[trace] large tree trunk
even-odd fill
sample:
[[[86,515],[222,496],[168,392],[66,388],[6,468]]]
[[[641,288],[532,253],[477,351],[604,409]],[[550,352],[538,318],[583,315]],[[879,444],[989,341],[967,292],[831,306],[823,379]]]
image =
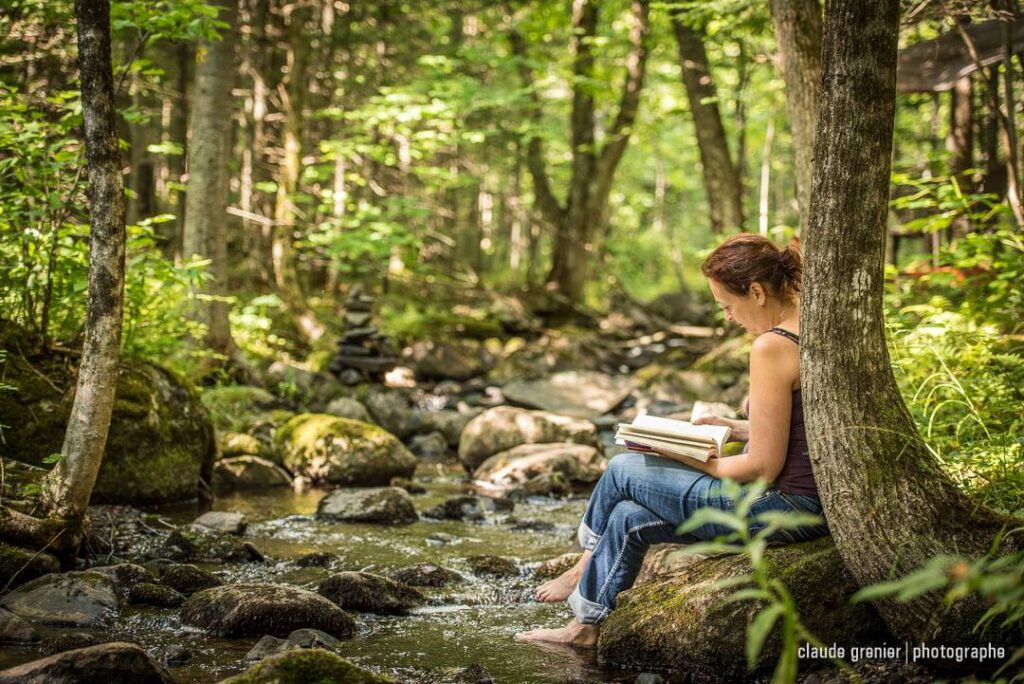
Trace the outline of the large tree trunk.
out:
[[[737,165],[733,163],[719,109],[717,90],[706,53],[702,35],[685,24],[677,16],[672,21],[677,44],[683,79],[694,122],[703,171],[704,183],[709,205],[712,230],[716,233],[743,229],[742,185]]]
[[[185,258],[197,256],[210,260],[208,280],[204,288],[207,298],[200,302],[196,310],[199,318],[207,327],[206,342],[209,349],[227,357],[233,355],[235,348],[230,332],[229,305],[224,299],[228,294],[227,214],[228,198],[228,169],[232,116],[231,90],[235,74],[235,29],[237,6],[234,0],[218,0],[219,19],[228,25],[220,33],[220,39],[206,43],[200,51],[205,57],[196,65],[188,170],[189,177],[184,222],[183,249]]]
[[[812,463],[829,524],[845,563],[862,586],[907,574],[938,553],[983,554],[1003,520],[968,500],[942,471],[918,433],[895,382],[886,346],[882,304],[887,205],[894,113],[899,0],[829,0],[825,21],[821,109],[818,125],[813,192],[806,240],[805,290],[801,306],[801,370]],[[912,602],[880,601],[876,607],[899,639],[951,644],[970,640],[974,605],[966,603],[946,614],[941,592],[932,592]]]
[[[795,177],[801,228],[806,228],[812,183],[816,125],[818,113],[821,70],[822,21],[820,0],[771,0],[770,9],[778,47],[780,67],[785,83],[787,110],[793,137],[796,171]]]
[[[305,342],[314,342],[324,334],[325,328],[308,306],[296,266],[297,255],[293,244],[298,212],[294,199],[298,189],[301,170],[304,105],[306,93],[310,46],[305,31],[305,24],[310,15],[310,7],[299,4],[292,6],[288,19],[289,52],[287,76],[278,89],[284,109],[283,156],[280,164],[271,251],[275,282],[279,296],[292,317],[295,327]]]
[[[103,455],[115,397],[121,341],[125,258],[125,199],[114,107],[110,39],[110,10],[108,0],[76,0],[79,60],[89,186],[90,230],[88,298],[84,342],[75,395],[62,449],[62,458],[47,477],[46,489],[51,517],[62,520],[68,526],[62,541],[55,543],[56,548],[74,552],[81,538],[81,527]]]

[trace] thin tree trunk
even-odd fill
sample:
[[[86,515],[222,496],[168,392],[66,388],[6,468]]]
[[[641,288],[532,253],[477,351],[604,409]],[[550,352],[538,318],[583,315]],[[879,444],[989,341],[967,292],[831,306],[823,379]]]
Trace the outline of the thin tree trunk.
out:
[[[846,565],[862,586],[909,574],[938,553],[983,554],[1004,520],[969,501],[943,472],[918,433],[897,386],[887,352],[882,304],[887,212],[894,115],[899,0],[829,0],[825,20],[821,108],[816,137],[814,183],[806,238],[806,264],[801,312],[801,376],[812,464],[829,524]],[[875,605],[897,638],[953,645],[980,638],[971,632],[980,607],[968,600],[947,612],[941,592],[932,592],[910,602],[880,601]]]
[[[785,88],[788,115],[793,138],[796,172],[795,177],[801,228],[806,228],[812,182],[816,127],[818,113],[821,72],[822,22],[820,0],[771,0],[770,8],[779,54],[779,60]]]
[[[182,154],[171,156],[168,162],[170,180],[180,186],[172,193],[176,200],[174,211],[176,218],[169,251],[176,263],[182,263],[184,226],[186,205],[186,192],[182,186],[185,182],[186,162],[188,150],[187,135],[190,103],[187,85],[191,82],[193,48],[185,41],[175,44],[173,50],[177,68],[176,91],[174,96],[175,102],[172,108],[168,132],[169,140],[181,145]]]
[[[739,174],[730,154],[718,104],[718,95],[704,46],[702,35],[682,22],[677,16],[672,21],[677,44],[683,79],[694,122],[703,171],[704,183],[710,210],[711,227],[715,234],[742,229],[743,225],[742,188]]]
[[[771,172],[771,154],[774,136],[775,124],[774,117],[768,122],[762,154],[761,165],[759,200],[759,234],[767,237],[770,222],[769,211],[770,182]]]
[[[219,18],[228,25],[221,32],[220,39],[204,45],[200,51],[205,57],[196,67],[188,164],[189,175],[182,249],[186,258],[197,256],[210,260],[209,277],[204,289],[209,298],[199,303],[196,311],[200,320],[207,326],[206,343],[211,350],[230,358],[235,350],[228,316],[230,305],[224,300],[228,293],[227,216],[228,196],[228,163],[233,115],[231,93],[235,72],[235,30],[237,6],[234,0],[218,0]]]
[[[47,477],[46,487],[51,515],[69,523],[67,548],[73,552],[80,540],[82,524],[103,456],[115,397],[121,341],[125,260],[125,199],[115,115],[110,40],[110,9],[108,0],[76,0],[79,59],[89,186],[90,224],[89,281],[84,343],[74,399],[62,449],[62,458]]]
[[[973,182],[969,170],[973,168],[973,147],[974,143],[973,128],[974,115],[972,77],[969,76],[959,79],[950,92],[950,117],[949,132],[946,139],[946,148],[949,153],[949,174],[957,179],[961,189],[965,194],[973,192]],[[971,230],[970,218],[961,217],[955,220],[950,230],[950,239],[962,236]]]

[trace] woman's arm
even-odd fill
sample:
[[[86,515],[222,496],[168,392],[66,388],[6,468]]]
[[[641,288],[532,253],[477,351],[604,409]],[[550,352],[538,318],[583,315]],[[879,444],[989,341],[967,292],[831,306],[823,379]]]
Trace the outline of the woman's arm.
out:
[[[792,405],[793,384],[799,376],[799,350],[789,341],[778,335],[766,334],[757,338],[752,345],[750,365],[750,400],[749,445],[747,453],[734,456],[710,459],[706,462],[686,457],[671,457],[717,478],[729,478],[745,483],[760,478],[774,480],[782,470],[787,454]]]

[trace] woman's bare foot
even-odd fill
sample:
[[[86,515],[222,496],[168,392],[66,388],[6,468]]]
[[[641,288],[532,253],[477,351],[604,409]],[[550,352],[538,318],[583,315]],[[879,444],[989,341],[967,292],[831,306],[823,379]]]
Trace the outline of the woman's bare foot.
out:
[[[578,646],[592,646],[596,644],[599,633],[599,626],[591,624],[583,624],[574,618],[564,627],[556,629],[537,629],[515,634],[516,640],[527,642],[542,642],[557,643]]]
[[[575,565],[558,577],[543,584],[537,590],[535,596],[538,602],[558,602],[565,601],[574,591],[580,580],[587,562],[592,554],[590,550],[586,550]]]

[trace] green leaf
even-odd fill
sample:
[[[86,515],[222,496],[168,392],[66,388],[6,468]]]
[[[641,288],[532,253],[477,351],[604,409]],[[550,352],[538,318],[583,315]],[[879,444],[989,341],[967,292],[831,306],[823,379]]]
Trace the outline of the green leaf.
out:
[[[753,670],[765,643],[776,621],[783,613],[783,606],[779,604],[772,604],[759,612],[748,628],[747,633],[746,646],[747,664],[749,669]]]

